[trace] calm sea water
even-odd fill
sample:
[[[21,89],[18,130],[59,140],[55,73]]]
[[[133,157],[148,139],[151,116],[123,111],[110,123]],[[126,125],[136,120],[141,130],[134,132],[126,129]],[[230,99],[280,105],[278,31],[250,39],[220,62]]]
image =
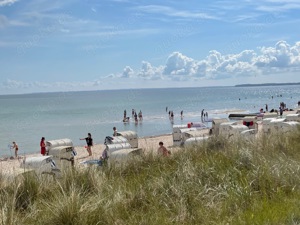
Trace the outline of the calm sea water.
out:
[[[1,126],[0,139],[0,155],[11,155],[8,145],[15,140],[19,145],[19,154],[39,152],[39,142],[42,136],[49,140],[65,138],[71,138],[75,146],[84,146],[85,142],[78,139],[86,136],[89,131],[92,135],[95,143],[103,143],[105,136],[112,135],[112,127],[116,126],[118,131],[133,130],[137,132],[140,137],[172,133],[172,124],[169,119],[166,107],[174,112],[174,124],[185,124],[189,122],[199,122],[202,108],[211,117],[228,117],[228,113],[233,111],[258,112],[260,108],[265,108],[265,104],[268,104],[269,110],[273,108],[278,109],[279,103],[283,101],[290,108],[296,108],[300,97],[300,86],[290,86],[244,87],[213,87],[191,88],[144,89],[121,90],[80,92],[46,93],[0,96],[0,122]],[[128,123],[122,123],[124,110],[128,111],[127,115],[131,117],[131,109],[143,112],[143,121],[137,124],[132,121]],[[183,110],[184,119],[180,118],[180,110]]]

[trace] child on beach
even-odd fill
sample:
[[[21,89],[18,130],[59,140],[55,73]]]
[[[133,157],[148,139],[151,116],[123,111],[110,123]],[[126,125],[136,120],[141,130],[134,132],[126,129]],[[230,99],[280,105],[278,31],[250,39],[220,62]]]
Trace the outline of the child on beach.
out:
[[[99,165],[102,166],[106,165],[107,163],[108,157],[109,159],[107,149],[105,148],[102,153],[100,157]]]
[[[159,142],[159,147],[157,151],[158,154],[164,156],[169,156],[170,154],[170,150],[169,152],[163,144],[163,142]]]
[[[113,136],[117,136],[117,131],[116,127],[113,127]]]
[[[84,138],[80,138],[80,140],[86,140],[86,144],[87,144],[86,148],[88,153],[89,153],[89,156],[92,156],[92,152],[91,148],[93,145],[93,140],[91,134],[92,133],[88,133],[88,137]]]

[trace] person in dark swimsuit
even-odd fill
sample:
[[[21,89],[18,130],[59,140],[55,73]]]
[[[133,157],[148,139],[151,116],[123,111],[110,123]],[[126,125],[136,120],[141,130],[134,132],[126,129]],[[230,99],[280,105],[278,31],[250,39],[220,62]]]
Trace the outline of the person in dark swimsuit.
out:
[[[84,138],[80,138],[80,140],[86,140],[87,148],[86,146],[87,151],[89,154],[89,156],[92,156],[92,152],[91,148],[93,145],[93,140],[91,134],[92,133],[88,133],[88,137]]]
[[[15,149],[15,156],[17,159],[18,155],[18,146],[16,142],[14,141],[12,142],[13,144],[12,148]]]

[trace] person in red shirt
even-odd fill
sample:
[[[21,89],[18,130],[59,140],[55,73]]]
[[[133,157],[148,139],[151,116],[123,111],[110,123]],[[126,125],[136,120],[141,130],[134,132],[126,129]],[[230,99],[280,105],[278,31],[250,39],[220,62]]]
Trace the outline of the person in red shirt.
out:
[[[40,143],[41,150],[41,154],[44,156],[46,155],[46,148],[45,141],[45,137],[42,137]]]

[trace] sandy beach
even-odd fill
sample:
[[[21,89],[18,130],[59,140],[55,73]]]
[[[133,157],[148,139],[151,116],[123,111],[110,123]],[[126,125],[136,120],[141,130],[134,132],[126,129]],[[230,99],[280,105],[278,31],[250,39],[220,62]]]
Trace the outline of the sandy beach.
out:
[[[143,149],[144,153],[150,153],[153,151],[155,154],[158,147],[158,142],[163,141],[165,146],[172,151],[173,147],[172,148],[173,143],[172,134],[168,134],[164,135],[156,136],[141,138],[139,138],[138,141],[139,148]],[[16,159],[0,159],[0,173],[3,175],[11,175],[15,173],[15,171],[18,171],[20,167],[20,164],[24,158],[25,157],[32,157],[41,156],[40,152],[34,154],[30,154],[23,156],[23,155],[18,157],[20,158]],[[99,159],[105,146],[104,144],[95,144],[92,148],[93,155],[88,157],[88,153],[85,147],[86,146],[75,146],[75,149],[77,153],[77,155],[75,158],[75,166],[79,165],[80,162],[92,159]],[[209,131],[204,131],[207,132]]]

